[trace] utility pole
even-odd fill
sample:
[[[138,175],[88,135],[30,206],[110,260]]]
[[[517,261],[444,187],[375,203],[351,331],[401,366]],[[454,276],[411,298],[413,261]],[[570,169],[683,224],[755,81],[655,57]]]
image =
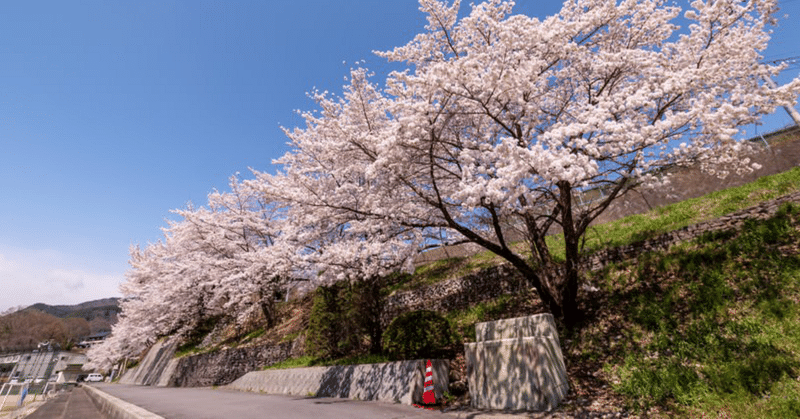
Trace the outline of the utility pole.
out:
[[[800,113],[794,107],[788,106],[784,106],[784,108],[789,115],[794,121],[797,126],[800,126]],[[777,88],[777,86],[773,80],[769,77],[765,76],[763,79],[767,85],[771,88]]]
[[[788,106],[784,106],[785,110],[794,121],[796,126],[800,126],[800,113],[794,107]],[[792,57],[781,58],[767,62],[767,64],[771,64],[792,63],[797,64],[800,60],[800,56],[794,56]],[[771,77],[767,76],[762,76],[763,79],[768,86],[773,89],[777,88],[776,84]]]

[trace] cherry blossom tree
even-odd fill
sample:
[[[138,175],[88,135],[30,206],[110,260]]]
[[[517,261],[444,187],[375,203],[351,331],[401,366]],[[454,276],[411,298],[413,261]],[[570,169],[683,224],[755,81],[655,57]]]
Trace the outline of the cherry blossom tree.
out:
[[[230,181],[231,192],[209,194],[208,208],[177,210],[173,212],[184,218],[181,223],[171,226],[175,231],[174,238],[181,241],[182,253],[191,260],[183,266],[194,271],[191,277],[202,278],[199,284],[206,289],[209,296],[208,306],[221,313],[239,313],[239,320],[243,321],[252,314],[254,308],[260,310],[270,327],[272,323],[275,293],[285,286],[288,279],[287,273],[288,259],[280,260],[281,250],[274,246],[280,210],[270,203],[265,201],[259,193],[240,183],[235,176]]]
[[[354,69],[341,98],[317,91],[311,95],[320,109],[302,114],[307,126],[286,131],[292,150],[277,161],[284,169],[275,176],[258,172],[252,183],[273,199],[289,204],[295,220],[294,244],[313,243],[320,245],[299,253],[327,266],[332,279],[342,279],[350,275],[377,275],[405,263],[424,246],[472,241],[504,258],[532,283],[552,313],[572,326],[580,319],[577,304],[581,239],[590,223],[614,201],[636,186],[659,186],[668,182],[667,168],[691,163],[721,177],[754,169],[747,156],[748,146],[734,139],[740,128],[781,106],[794,104],[800,90],[800,78],[780,87],[769,87],[761,82],[778,74],[782,67],[760,63],[778,3],[774,0],[695,0],[686,12],[661,0],[567,0],[558,14],[542,20],[512,13],[513,2],[494,0],[473,6],[467,15],[459,19],[459,1],[420,0],[421,9],[428,17],[427,29],[406,45],[377,55],[407,65],[405,70],[391,73],[381,87],[365,69]],[[559,230],[566,245],[565,262],[557,262],[544,237]],[[510,246],[507,226],[519,226],[526,236],[527,252]],[[576,193],[602,188],[605,195],[588,203],[576,204]]]
[[[230,180],[230,192],[214,192],[208,195],[208,207],[173,210],[182,220],[168,222],[163,240],[140,249],[137,245],[131,248],[129,263],[131,267],[126,273],[127,281],[121,285],[123,298],[120,320],[113,328],[111,337],[90,352],[93,365],[105,367],[124,357],[137,355],[161,337],[169,335],[189,336],[205,320],[222,318],[238,327],[262,315],[268,328],[274,320],[274,293],[286,285],[289,270],[281,251],[274,246],[278,222],[281,218],[276,207],[263,199],[261,194],[248,188],[232,176]]]

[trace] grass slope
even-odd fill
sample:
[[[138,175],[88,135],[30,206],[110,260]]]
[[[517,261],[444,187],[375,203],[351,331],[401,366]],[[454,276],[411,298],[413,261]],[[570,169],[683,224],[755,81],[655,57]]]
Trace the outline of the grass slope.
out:
[[[604,283],[603,290],[584,303],[593,313],[593,321],[577,334],[569,337],[565,349],[570,363],[602,368],[602,376],[634,411],[645,411],[656,405],[674,415],[696,417],[779,418],[800,417],[800,246],[800,207],[785,206],[772,220],[748,223],[742,231],[710,234],[662,253],[652,253],[634,263],[626,263],[608,268],[593,279]]]

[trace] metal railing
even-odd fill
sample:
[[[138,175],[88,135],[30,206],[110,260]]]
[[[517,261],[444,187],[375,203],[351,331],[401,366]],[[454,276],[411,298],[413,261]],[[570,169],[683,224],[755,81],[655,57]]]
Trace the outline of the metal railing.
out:
[[[21,383],[4,383],[0,389],[0,413],[5,412],[12,411],[24,406],[31,404],[37,401],[44,401],[59,391],[65,389],[70,384],[57,383],[49,381],[38,383],[33,382]]]

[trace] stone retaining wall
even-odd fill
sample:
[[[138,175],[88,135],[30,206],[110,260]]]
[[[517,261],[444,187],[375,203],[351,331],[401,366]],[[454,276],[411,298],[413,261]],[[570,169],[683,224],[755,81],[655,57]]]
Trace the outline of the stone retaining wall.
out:
[[[468,307],[473,304],[491,299],[502,295],[521,291],[528,285],[512,266],[506,264],[488,268],[476,273],[457,278],[446,280],[413,290],[398,293],[388,296],[385,301],[381,318],[381,323],[384,328],[396,317],[401,314],[410,311],[423,309],[442,312]]]
[[[275,345],[266,345],[238,348],[232,348],[175,358],[176,340],[165,339],[158,342],[151,347],[141,362],[135,367],[129,370],[119,381],[123,384],[189,387],[200,387],[226,385],[247,373],[301,354],[298,347],[298,342],[288,342]]]
[[[259,346],[225,349],[217,351],[178,358],[173,372],[163,383],[167,386],[190,387],[200,387],[226,385],[249,372],[282,361],[291,357],[294,343],[290,341],[272,346]]]
[[[304,396],[352,398],[359,400],[375,400],[407,404],[422,403],[426,364],[426,360],[411,360],[386,363],[323,367],[298,368],[250,372],[225,387],[233,390]],[[438,401],[448,389],[449,360],[431,360],[435,395]]]

